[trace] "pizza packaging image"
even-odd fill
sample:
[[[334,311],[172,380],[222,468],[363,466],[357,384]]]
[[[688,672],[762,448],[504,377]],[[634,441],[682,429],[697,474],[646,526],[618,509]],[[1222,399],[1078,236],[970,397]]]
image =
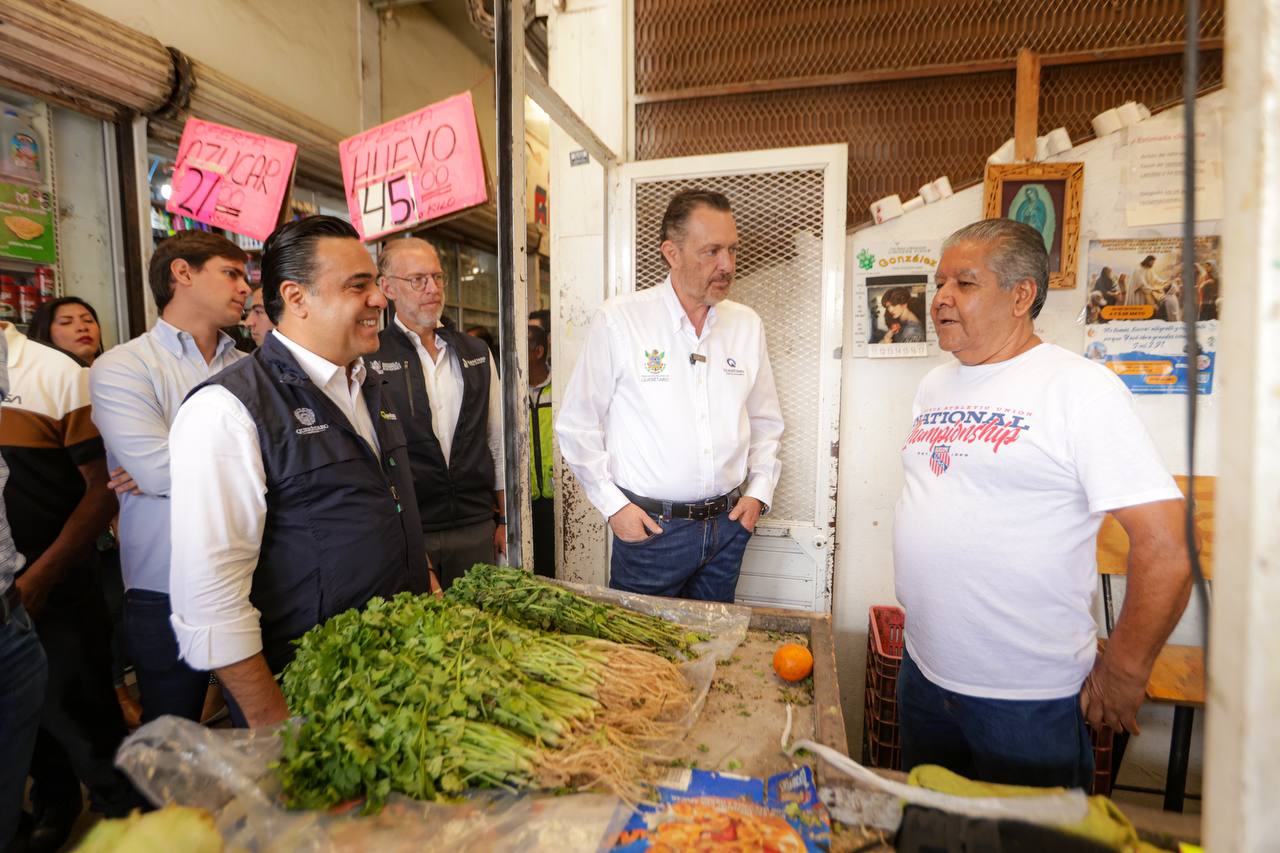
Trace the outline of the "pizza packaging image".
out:
[[[614,844],[614,853],[674,853],[678,851],[765,851],[769,853],[813,853],[830,850],[830,823],[826,809],[819,799],[809,766],[763,779],[696,769],[678,770],[658,785],[658,803],[640,803]]]

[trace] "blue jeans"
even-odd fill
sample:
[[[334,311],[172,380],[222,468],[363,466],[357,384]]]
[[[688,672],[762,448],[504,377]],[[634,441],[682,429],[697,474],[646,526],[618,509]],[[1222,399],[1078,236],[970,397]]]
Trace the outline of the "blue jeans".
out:
[[[614,536],[610,578],[610,588],[645,594],[733,603],[744,551],[751,534],[737,521],[730,520],[728,510],[715,517],[704,521],[668,519],[650,512],[650,517],[660,525],[663,531],[636,543],[628,543]]]
[[[12,613],[8,622],[0,626],[0,849],[5,849],[16,833],[27,778],[45,699],[48,674],[46,655],[27,613],[20,607]]]
[[[163,715],[172,715],[199,722],[201,717],[209,681],[209,673],[195,670],[180,659],[176,637],[170,622],[171,610],[170,599],[167,594],[149,590],[131,589],[125,592],[125,631],[128,638],[129,654],[133,662],[141,699],[143,724]]]
[[[1007,784],[1091,789],[1094,756],[1077,695],[1048,700],[1008,700],[973,697],[946,690],[929,681],[904,649],[897,685],[897,697],[904,772],[920,764],[937,764],[970,779]]]

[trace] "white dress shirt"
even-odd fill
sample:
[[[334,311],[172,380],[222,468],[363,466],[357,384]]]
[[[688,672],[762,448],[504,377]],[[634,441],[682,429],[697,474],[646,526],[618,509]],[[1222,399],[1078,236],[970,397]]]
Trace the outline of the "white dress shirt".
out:
[[[403,324],[398,315],[393,321],[413,344],[421,362],[428,399],[431,409],[433,431],[440,445],[446,466],[449,462],[453,440],[460,414],[464,386],[460,361],[449,352],[448,341],[437,335],[435,339],[437,354],[433,358],[416,333]],[[486,429],[486,440],[493,462],[495,491],[503,491],[505,482],[505,461],[503,438],[501,388],[493,359],[489,358],[490,372],[488,414]]]
[[[194,669],[210,670],[240,662],[262,651],[260,615],[249,599],[253,574],[257,566],[266,515],[266,479],[256,425],[243,403],[224,387],[214,385],[199,390],[179,410],[169,434],[171,479],[172,551],[170,575],[171,617],[181,656]],[[277,329],[270,332],[289,350],[309,379],[330,399],[377,454],[379,445],[360,387],[366,372],[362,359],[357,359],[348,375],[346,367],[332,363],[292,342]]]
[[[701,334],[697,335],[668,278],[661,286],[608,300],[594,316],[588,338],[564,394],[556,426],[561,452],[594,506],[607,518],[629,503],[621,488],[651,499],[690,502],[716,497],[742,485],[744,494],[769,505],[780,474],[779,449],[783,423],[760,317],[747,306],[727,300],[710,309]]]
[[[148,332],[109,350],[95,361],[90,372],[91,416],[106,444],[109,467],[122,466],[129,472],[141,493],[128,492],[120,496],[119,531],[120,560],[125,589],[140,589],[168,593],[170,562],[170,482],[169,429],[186,395],[196,386],[247,355],[235,349],[233,339],[221,332],[213,359],[207,363],[191,335],[160,318]]]

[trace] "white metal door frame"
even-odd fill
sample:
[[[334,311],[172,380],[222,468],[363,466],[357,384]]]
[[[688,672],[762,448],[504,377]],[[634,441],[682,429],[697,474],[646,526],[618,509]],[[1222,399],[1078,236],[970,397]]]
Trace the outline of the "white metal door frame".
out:
[[[757,537],[788,537],[820,561],[822,567],[812,598],[812,609],[830,613],[834,562],[840,401],[847,179],[847,145],[839,144],[708,155],[609,164],[608,264],[607,297],[633,290],[635,278],[635,187],[647,181],[820,169],[823,173],[822,300],[820,327],[819,398],[818,461],[813,489],[815,525],[765,516],[758,527]],[[770,341],[770,353],[777,351],[777,342]]]

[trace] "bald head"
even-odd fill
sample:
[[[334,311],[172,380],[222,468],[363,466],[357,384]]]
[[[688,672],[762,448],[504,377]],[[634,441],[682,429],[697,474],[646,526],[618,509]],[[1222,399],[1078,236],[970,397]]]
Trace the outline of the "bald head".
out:
[[[443,311],[447,283],[438,253],[429,241],[418,238],[406,238],[389,241],[380,253],[378,261],[379,284],[387,298],[395,303],[397,315],[404,324],[419,334],[425,329],[434,329]]]

